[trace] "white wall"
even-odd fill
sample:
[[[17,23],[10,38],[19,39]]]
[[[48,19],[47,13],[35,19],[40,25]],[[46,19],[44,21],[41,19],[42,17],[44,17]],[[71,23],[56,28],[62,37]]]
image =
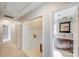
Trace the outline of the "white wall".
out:
[[[77,3],[55,3],[57,4],[53,3],[46,3],[48,4],[44,5],[37,9],[33,11],[26,16],[26,20],[30,20],[31,19],[39,16],[43,16],[43,56],[48,56],[46,57],[51,56],[53,56],[52,52],[53,48],[52,49],[53,43],[52,44],[53,39],[53,29],[54,31],[53,27],[54,29],[53,22],[53,13],[62,9],[68,8],[79,4]],[[61,6],[61,7],[60,8],[60,6]],[[50,34],[51,34],[51,35],[50,36]],[[51,47],[50,48],[50,46],[51,46]]]
[[[28,50],[26,49],[31,49],[31,45],[32,41],[31,42],[32,38],[31,34],[32,34],[29,22],[24,22],[22,25],[22,47],[23,51]]]
[[[18,22],[16,21],[11,21],[11,39],[14,44],[17,45],[17,34],[18,36],[17,32],[16,34],[18,26]],[[18,31],[19,31],[19,30],[18,29]],[[20,30],[20,32],[21,32],[21,31]]]
[[[22,26],[21,22],[17,22],[15,26],[16,26],[15,31],[16,29],[15,33],[16,39],[15,40],[17,44],[17,47],[20,49],[22,49]]]
[[[73,29],[73,33],[74,45],[74,54],[72,54],[76,57],[78,57],[79,55],[79,44],[78,46],[79,42],[79,6],[76,8],[74,8],[76,12],[74,16],[75,17],[73,21],[74,22]]]
[[[0,44],[2,44],[2,26],[0,21]]]

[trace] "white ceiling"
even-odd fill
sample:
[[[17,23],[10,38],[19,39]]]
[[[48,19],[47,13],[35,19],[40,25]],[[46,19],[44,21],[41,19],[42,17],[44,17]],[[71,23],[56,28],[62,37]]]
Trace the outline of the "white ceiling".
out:
[[[0,14],[3,15],[7,15],[15,18],[16,19],[22,16],[22,15],[27,14],[36,8],[43,4],[42,2],[37,2],[39,3],[35,2],[0,2]]]
[[[19,2],[20,3],[14,2],[9,2],[11,3],[7,3],[7,5],[5,9],[5,14],[8,15],[15,17],[20,13],[21,13],[23,9],[28,7],[30,3],[29,1],[28,3],[22,2],[23,3]]]
[[[10,16],[15,18],[13,19],[17,19],[25,15],[26,15],[35,9],[46,3],[47,2],[0,2],[0,17],[1,15],[5,15]],[[58,5],[62,3],[61,1],[61,3],[57,4],[59,3],[51,3],[52,4],[55,6],[56,5]],[[50,2],[48,3],[50,4]]]

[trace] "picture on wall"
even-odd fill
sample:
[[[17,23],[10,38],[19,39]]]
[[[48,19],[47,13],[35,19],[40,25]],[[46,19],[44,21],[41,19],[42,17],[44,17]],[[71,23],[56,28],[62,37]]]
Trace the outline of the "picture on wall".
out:
[[[59,25],[59,32],[66,33],[70,33],[70,22],[60,22]]]

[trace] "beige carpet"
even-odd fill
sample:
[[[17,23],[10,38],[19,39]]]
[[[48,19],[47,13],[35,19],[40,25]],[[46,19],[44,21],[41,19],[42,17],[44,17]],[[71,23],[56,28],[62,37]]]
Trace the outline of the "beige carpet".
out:
[[[6,43],[5,43],[1,45],[0,46],[0,57],[25,57],[28,56],[23,53],[25,52],[23,52],[16,47],[16,46],[9,42],[8,42]]]

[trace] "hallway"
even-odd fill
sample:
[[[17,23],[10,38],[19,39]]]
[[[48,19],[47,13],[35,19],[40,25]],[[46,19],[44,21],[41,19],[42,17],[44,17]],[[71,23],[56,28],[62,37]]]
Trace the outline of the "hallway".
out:
[[[54,57],[54,54],[57,57],[72,57],[79,56],[79,20],[78,15],[79,17],[79,3],[74,3],[62,2],[58,3],[52,2],[51,3],[45,2],[0,2],[0,57]]]
[[[1,45],[0,46],[0,57],[26,57],[28,55],[26,55],[13,44],[10,42],[6,42]]]

